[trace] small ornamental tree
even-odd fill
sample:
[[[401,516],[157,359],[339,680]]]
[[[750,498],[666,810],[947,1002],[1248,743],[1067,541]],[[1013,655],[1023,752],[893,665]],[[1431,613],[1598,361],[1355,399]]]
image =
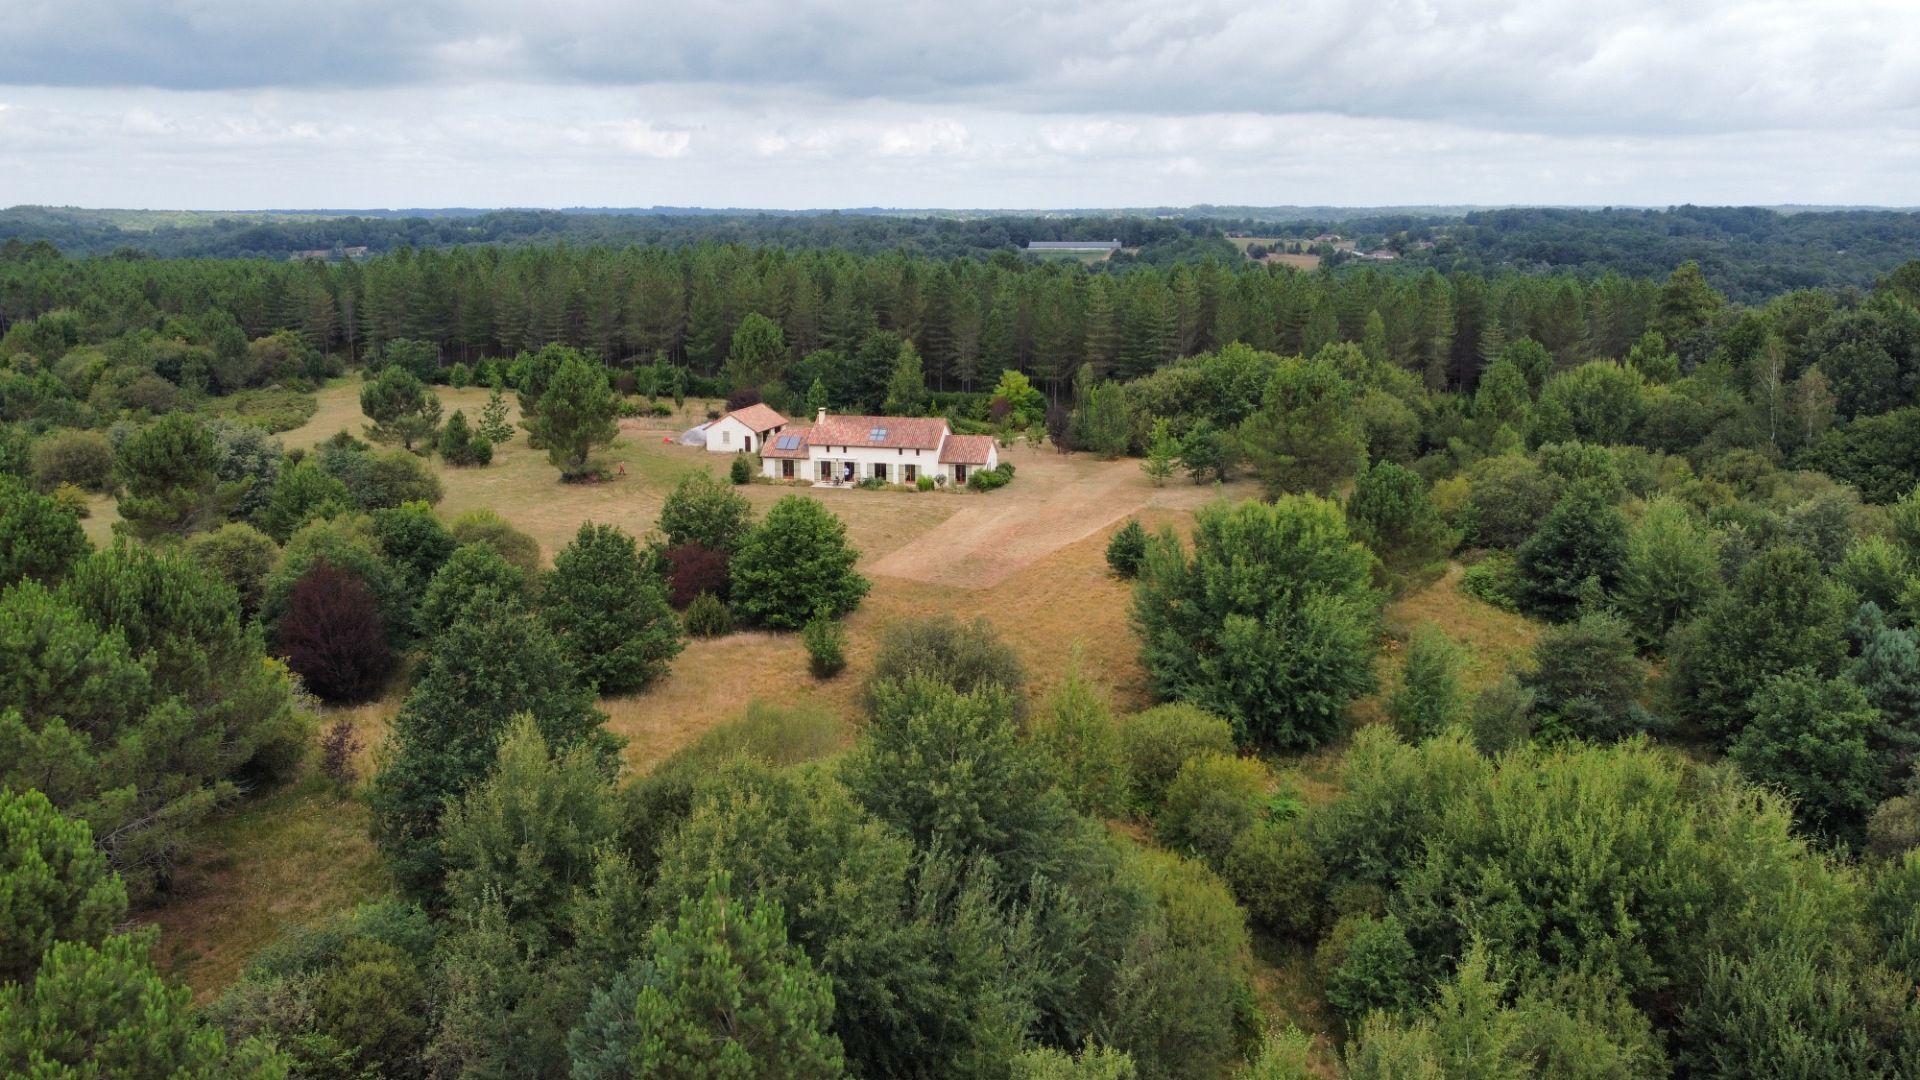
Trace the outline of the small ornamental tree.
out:
[[[362,411],[373,423],[365,427],[367,436],[376,443],[398,443],[410,453],[417,444],[428,446],[440,422],[442,407],[438,397],[426,389],[421,380],[405,367],[396,364],[385,367],[375,379],[363,385],[360,395]]]
[[[611,444],[617,435],[618,397],[608,385],[605,368],[577,354],[563,361],[538,399],[538,414],[530,424],[530,430],[547,451],[550,463],[560,469],[563,479],[573,479],[586,474],[590,454],[594,448]]]
[[[582,676],[606,695],[641,689],[665,675],[671,661],[684,647],[678,622],[673,616],[658,578],[646,569],[634,540],[614,526],[583,523],[574,540],[555,555],[553,570],[544,583],[540,613]]]
[[[102,941],[125,914],[128,895],[95,845],[88,823],[62,815],[39,790],[16,792],[0,787],[0,985],[30,982],[43,957],[59,941],[94,945]]]
[[[787,941],[786,917],[776,902],[749,906],[731,896],[728,875],[715,877],[704,896],[683,900],[675,917],[660,924],[651,935],[648,973],[634,1006],[634,1043],[628,1052],[632,1075],[692,1080],[754,1077],[763,1080],[831,1080],[844,1074],[842,1045],[831,1030],[834,1008],[832,980],[816,970],[806,955]]]
[[[1518,598],[1525,610],[1556,622],[1572,618],[1580,611],[1581,599],[1596,587],[1603,596],[1617,588],[1626,557],[1626,522],[1597,486],[1589,483],[1578,483],[1554,507],[1531,538],[1517,552]]]
[[[845,525],[818,501],[800,496],[785,496],[769,510],[764,520],[750,532],[730,565],[732,606],[752,623],[774,629],[798,629],[818,614],[837,619],[852,611],[869,590],[869,582],[853,569],[859,555],[847,544]]]
[[[1155,421],[1149,439],[1146,454],[1141,466],[1143,472],[1156,487],[1164,485],[1165,481],[1172,476],[1180,455],[1180,443],[1172,436],[1168,422],[1163,418]]]
[[[729,475],[730,482],[737,486],[746,485],[752,482],[753,474],[752,463],[746,455],[742,454],[735,456],[730,464]]]
[[[1338,505],[1315,496],[1288,496],[1271,505],[1249,502],[1198,511],[1191,558],[1171,534],[1153,539],[1135,594],[1131,618],[1142,639],[1142,659],[1159,697],[1192,703],[1231,720],[1242,743],[1294,749],[1318,745],[1338,731],[1350,700],[1375,686],[1372,663],[1381,597],[1370,588],[1371,556],[1351,538]]]
[[[846,666],[845,648],[846,640],[845,632],[838,620],[817,616],[806,624],[802,631],[803,641],[808,653],[810,670],[816,678],[825,679],[838,675]]]
[[[729,559],[727,552],[690,542],[668,547],[664,552],[669,604],[677,610],[684,610],[700,595],[707,593],[724,601],[728,589]]]
[[[436,448],[443,459],[449,464],[458,466],[485,465],[490,463],[492,455],[492,443],[482,435],[475,433],[466,418],[463,411],[456,410],[439,433]]]
[[[375,596],[361,579],[320,557],[312,562],[290,591],[277,628],[277,647],[291,669],[302,676],[311,690],[326,701],[337,702],[362,700],[374,693],[392,669],[394,657]]]
[[[1121,578],[1131,579],[1137,576],[1145,559],[1149,537],[1137,518],[1130,518],[1111,538],[1106,550],[1106,559],[1110,569]]]
[[[508,419],[509,407],[500,388],[496,387],[490,393],[487,401],[482,408],[476,434],[495,447],[505,444],[514,437],[515,429]]]

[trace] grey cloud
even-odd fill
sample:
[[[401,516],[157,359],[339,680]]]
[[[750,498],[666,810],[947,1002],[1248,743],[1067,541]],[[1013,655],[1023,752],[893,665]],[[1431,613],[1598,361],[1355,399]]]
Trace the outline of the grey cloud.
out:
[[[178,89],[449,84],[479,78],[609,86],[678,85],[720,101],[799,94],[852,102],[878,99],[1047,113],[1311,113],[1441,120],[1514,131],[1655,133],[1879,123],[1920,109],[1920,54],[1900,45],[1920,35],[1920,5],[1902,0],[1612,0],[1430,0],[1254,2],[1135,0],[971,0],[835,0],[657,4],[456,0],[401,4],[345,0],[208,0],[176,9],[147,0],[105,0],[92,4],[25,3],[0,41],[0,85],[157,86]]]

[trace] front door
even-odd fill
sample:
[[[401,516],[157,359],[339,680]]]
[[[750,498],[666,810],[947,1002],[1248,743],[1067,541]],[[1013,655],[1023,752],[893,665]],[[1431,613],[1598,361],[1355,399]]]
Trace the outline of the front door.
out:
[[[955,464],[954,469],[954,481],[956,485],[964,485],[967,480],[967,466]]]
[[[913,464],[904,464],[902,483],[910,485],[917,483],[917,466]]]
[[[782,478],[790,480],[795,478],[795,464],[793,459],[784,459],[782,462]]]
[[[872,477],[884,483],[888,481],[888,466],[884,463],[875,463],[872,467]]]
[[[744,448],[746,452],[751,453],[753,450],[753,435],[749,435],[745,437]]]

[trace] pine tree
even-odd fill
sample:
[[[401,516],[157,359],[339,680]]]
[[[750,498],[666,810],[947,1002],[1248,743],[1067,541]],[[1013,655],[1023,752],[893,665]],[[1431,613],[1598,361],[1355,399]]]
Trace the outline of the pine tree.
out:
[[[362,387],[360,398],[362,412],[374,422],[365,428],[367,436],[375,442],[386,443],[398,442],[408,451],[414,450],[416,443],[427,444],[439,426],[442,408],[439,398],[428,390],[408,368],[395,364],[384,368],[376,378]]]
[[[1179,453],[1179,445],[1172,435],[1168,421],[1163,418],[1155,421],[1150,436],[1146,456],[1141,465],[1142,470],[1156,487],[1163,486],[1166,480],[1173,475]]]
[[[576,355],[564,360],[539,400],[539,411],[529,430],[546,448],[550,462],[561,470],[563,480],[585,474],[592,449],[611,444],[617,436],[617,397],[608,385],[604,367]]]
[[[1259,410],[1239,426],[1239,443],[1270,498],[1287,493],[1329,493],[1359,470],[1366,460],[1365,440],[1357,414],[1355,388],[1328,364],[1291,358],[1281,363],[1269,381]]]
[[[1416,742],[1440,733],[1465,716],[1465,705],[1460,685],[1461,651],[1436,625],[1429,623],[1421,626],[1410,639],[1402,666],[1400,684],[1388,701],[1387,709],[1397,731],[1409,741]]]

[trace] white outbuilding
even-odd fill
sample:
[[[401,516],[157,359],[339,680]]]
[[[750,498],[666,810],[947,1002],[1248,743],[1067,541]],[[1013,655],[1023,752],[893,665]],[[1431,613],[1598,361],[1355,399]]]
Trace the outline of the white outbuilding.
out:
[[[775,410],[763,404],[757,403],[732,411],[704,426],[705,448],[711,453],[753,453],[762,451],[772,437],[787,427],[789,421]]]

